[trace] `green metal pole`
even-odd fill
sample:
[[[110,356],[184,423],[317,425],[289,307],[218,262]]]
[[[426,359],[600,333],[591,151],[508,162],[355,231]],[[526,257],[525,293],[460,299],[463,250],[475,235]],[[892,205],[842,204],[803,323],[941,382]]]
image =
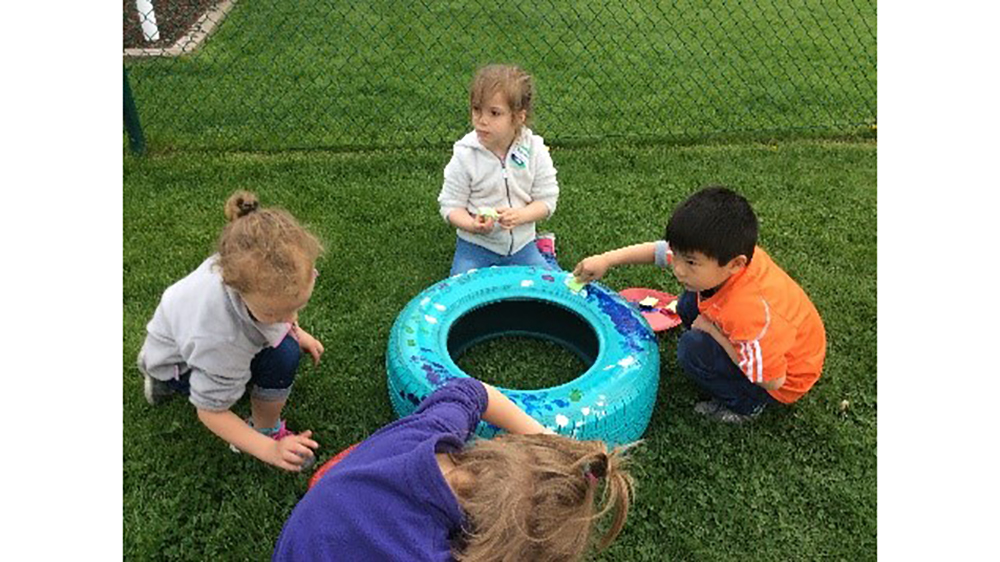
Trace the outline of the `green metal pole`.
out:
[[[131,150],[134,154],[141,155],[145,154],[146,149],[146,145],[138,113],[131,90],[129,83],[127,69],[123,67],[124,85],[124,123],[129,139],[129,145]]]

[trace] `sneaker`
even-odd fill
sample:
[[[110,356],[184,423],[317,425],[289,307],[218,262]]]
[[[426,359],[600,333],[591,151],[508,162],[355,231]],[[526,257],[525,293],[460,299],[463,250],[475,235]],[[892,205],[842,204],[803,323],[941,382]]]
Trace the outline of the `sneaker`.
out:
[[[144,379],[143,393],[146,400],[150,405],[156,406],[165,402],[173,396],[175,392],[167,383],[151,377],[146,371],[144,365],[144,355],[140,349],[137,359],[137,366]]]
[[[697,403],[694,407],[694,411],[699,414],[724,423],[739,424],[751,421],[760,415],[763,408],[758,409],[749,414],[741,414],[734,412],[714,398],[707,401]]]
[[[705,416],[712,416],[720,409],[726,408],[719,401],[714,398],[713,399],[696,403],[694,407],[694,411],[699,414]]]
[[[555,257],[556,253],[555,246],[555,234],[551,232],[542,232],[537,234],[535,243],[540,252],[544,255]]]

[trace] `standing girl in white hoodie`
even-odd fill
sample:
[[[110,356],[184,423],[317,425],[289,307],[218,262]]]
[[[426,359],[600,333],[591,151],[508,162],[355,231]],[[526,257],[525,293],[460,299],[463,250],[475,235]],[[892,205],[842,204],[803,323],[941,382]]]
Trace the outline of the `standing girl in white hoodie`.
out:
[[[530,76],[518,67],[506,65],[490,65],[480,69],[474,77],[470,90],[471,120],[474,130],[455,143],[452,157],[444,171],[444,183],[438,198],[442,217],[457,229],[458,239],[450,275],[463,273],[471,269],[499,265],[526,265],[549,266],[536,245],[535,222],[549,217],[555,210],[559,191],[555,169],[544,140],[525,126],[532,113],[533,84]]]

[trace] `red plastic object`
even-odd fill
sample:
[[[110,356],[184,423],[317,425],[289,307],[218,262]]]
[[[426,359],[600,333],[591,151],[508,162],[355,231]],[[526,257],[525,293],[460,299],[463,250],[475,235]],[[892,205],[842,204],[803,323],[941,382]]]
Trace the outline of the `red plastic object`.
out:
[[[620,295],[637,307],[655,332],[667,330],[682,323],[679,315],[663,308],[678,298],[674,295],[646,288],[629,288],[620,291]],[[638,303],[648,297],[656,298],[659,302],[653,308],[640,307]]]
[[[355,443],[342,451],[332,458],[327,461],[319,468],[315,472],[311,477],[308,484],[308,489],[310,489],[332,468],[347,456],[352,451],[357,447],[359,443]]]

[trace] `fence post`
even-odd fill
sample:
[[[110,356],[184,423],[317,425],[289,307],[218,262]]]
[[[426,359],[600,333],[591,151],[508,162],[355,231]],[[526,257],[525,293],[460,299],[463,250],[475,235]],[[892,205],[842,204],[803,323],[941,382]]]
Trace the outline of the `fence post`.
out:
[[[145,153],[146,147],[138,112],[133,98],[128,79],[127,68],[123,67],[124,99],[124,123],[129,139],[129,145],[131,150],[134,154],[141,155]]]

